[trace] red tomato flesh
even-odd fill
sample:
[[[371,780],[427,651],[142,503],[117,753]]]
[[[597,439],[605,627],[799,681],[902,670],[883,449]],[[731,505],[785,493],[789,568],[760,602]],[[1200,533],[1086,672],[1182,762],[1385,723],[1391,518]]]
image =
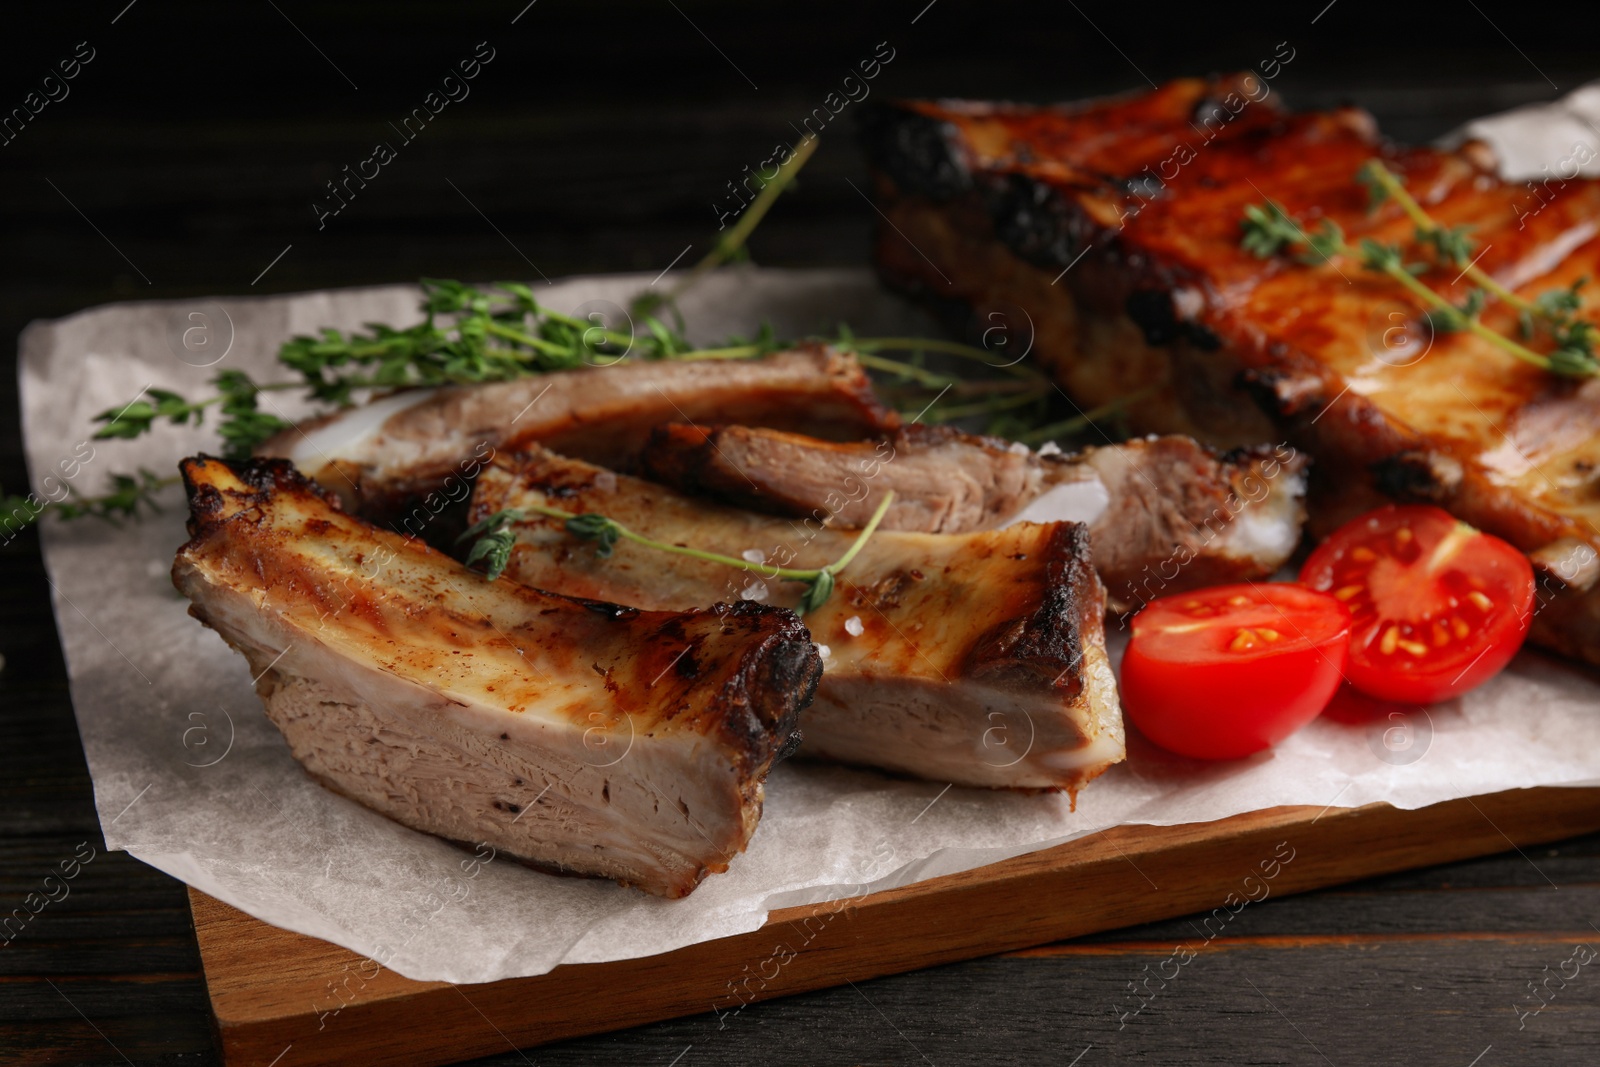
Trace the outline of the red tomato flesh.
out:
[[[1322,712],[1340,684],[1350,634],[1350,616],[1343,604],[1332,596],[1290,584],[1268,583],[1224,586],[1155,599],[1136,615],[1121,672],[1121,692],[1125,713],[1147,738],[1171,752],[1202,759],[1230,759],[1245,756],[1274,745]]]
[[[1529,560],[1512,545],[1461,522],[1440,508],[1425,505],[1385,506],[1339,528],[1309,557],[1299,577],[1306,586],[1331,593],[1348,607],[1353,620],[1347,677],[1353,686],[1372,696],[1399,702],[1431,704],[1469,690],[1500,671],[1518,651],[1529,629],[1535,586]]]

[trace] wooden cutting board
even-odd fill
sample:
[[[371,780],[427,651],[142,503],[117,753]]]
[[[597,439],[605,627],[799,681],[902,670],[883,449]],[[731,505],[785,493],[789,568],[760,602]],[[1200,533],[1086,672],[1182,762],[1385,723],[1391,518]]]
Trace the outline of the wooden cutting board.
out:
[[[1123,827],[1000,863],[859,898],[774,911],[762,929],[641,959],[560,967],[546,975],[465,986],[408,980],[330,943],[277,929],[191,888],[189,899],[225,1063],[299,1067],[355,1063],[433,1065],[695,1013],[733,1011],[750,1002],[1190,913],[1209,912],[1204,930],[1226,936],[1226,917],[1245,903],[1385,873],[1469,858],[1600,830],[1600,788],[1511,790],[1404,812],[1382,804],[1355,809],[1276,808],[1211,823],[1166,827]]]

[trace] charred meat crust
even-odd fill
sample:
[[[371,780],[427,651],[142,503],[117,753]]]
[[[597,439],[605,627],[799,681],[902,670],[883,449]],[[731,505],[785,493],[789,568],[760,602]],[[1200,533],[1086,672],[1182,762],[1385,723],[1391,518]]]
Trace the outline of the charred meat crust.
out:
[[[1083,687],[1084,634],[1086,627],[1099,627],[1105,610],[1105,594],[1091,565],[1088,532],[1083,524],[1057,523],[1044,550],[1046,578],[1042,584],[1043,595],[1037,609],[1028,614],[1001,623],[978,637],[965,659],[965,675],[1004,689],[1035,691],[1040,688],[1054,688],[1070,699],[1078,695]]]
[[[745,652],[739,667],[725,684],[721,698],[723,705],[744,711],[734,721],[743,723],[746,731],[745,751],[771,752],[760,773],[763,778],[770,764],[791,754],[801,743],[800,714],[812,701],[823,674],[821,660],[805,625],[794,612],[783,611],[783,624],[775,630],[769,622],[776,609],[744,601],[733,604],[717,603],[707,610],[725,623],[725,631],[741,628],[752,635],[763,634],[762,641]],[[682,676],[695,669],[693,648],[673,666]]]
[[[255,492],[248,502],[252,508],[265,502],[275,492],[309,493],[336,511],[341,509],[336,495],[327,492],[305,477],[287,459],[257,458],[244,461],[231,461],[201,453],[180,463],[180,472],[190,507],[186,527],[193,544],[214,532],[231,514],[222,492],[216,486],[195,476],[207,464],[216,463],[225,466]]]

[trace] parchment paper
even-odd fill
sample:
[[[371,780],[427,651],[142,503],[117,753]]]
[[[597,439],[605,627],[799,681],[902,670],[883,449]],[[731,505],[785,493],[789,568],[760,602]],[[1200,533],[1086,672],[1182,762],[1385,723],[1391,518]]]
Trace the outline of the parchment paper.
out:
[[[321,788],[306,777],[258,706],[245,661],[192,619],[167,578],[174,551],[184,539],[180,492],[165,492],[166,513],[115,530],[94,521],[43,523],[42,539],[73,696],[106,842],[269,923],[340,944],[414,979],[475,982],[542,973],[559,964],[639,957],[758,928],[769,909],[828,900],[978,866],[1120,825],[1202,822],[1278,805],[1357,806],[1381,800],[1406,809],[1503,789],[1600,783],[1600,684],[1585,670],[1525,651],[1507,672],[1461,700],[1342,722],[1326,715],[1270,752],[1245,761],[1207,765],[1172,757],[1132,737],[1128,761],[1085,789],[1074,813],[1065,797],[1016,795],[888,779],[872,773],[798,762],[778,766],[769,780],[765,815],[748,851],[682,901],[668,902],[598,881],[551,877],[416,833]],[[27,454],[36,492],[57,494],[63,476],[86,494],[102,492],[109,473],[144,465],[165,475],[182,455],[217,446],[211,433],[168,427],[134,442],[86,442],[92,415],[153,385],[198,397],[215,370],[233,366],[274,381],[273,353],[293,333],[417,320],[415,288],[383,287],[272,297],[118,304],[31,325],[22,337],[22,399]],[[744,269],[712,277],[684,303],[692,335],[706,343],[771,322],[781,336],[830,331],[842,320],[864,333],[933,332],[933,325],[880,291],[866,270],[792,271]],[[640,275],[574,279],[539,289],[552,308],[574,310],[595,299],[622,305],[653,278]],[[287,418],[303,413],[281,393],[271,401]],[[1021,738],[998,738],[997,761],[1015,749]]]

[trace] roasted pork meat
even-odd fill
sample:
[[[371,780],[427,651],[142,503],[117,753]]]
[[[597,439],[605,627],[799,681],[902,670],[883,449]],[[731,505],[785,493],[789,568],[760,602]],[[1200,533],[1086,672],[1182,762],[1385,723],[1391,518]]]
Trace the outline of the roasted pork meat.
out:
[[[1600,273],[1600,182],[1565,175],[1526,185],[1502,181],[1479,143],[1452,150],[1401,147],[1380,139],[1370,115],[1355,109],[1291,115],[1259,77],[1177,81],[1152,92],[1076,105],[1048,106],[912,101],[868,107],[862,126],[885,224],[876,243],[876,262],[887,283],[945,310],[1023,312],[1035,326],[1033,352],[1086,407],[1159,385],[1157,393],[1129,405],[1130,418],[1143,431],[1189,433],[1222,447],[1284,439],[1315,456],[1311,521],[1328,525],[1352,508],[1384,497],[1433,502],[1526,551],[1543,577],[1533,638],[1562,652],[1600,663],[1600,380],[1563,378],[1523,363],[1467,331],[1430,330],[1421,300],[1388,278],[1341,256],[1307,265],[1287,255],[1259,260],[1240,243],[1243,210],[1269,197],[1309,224],[1337,222],[1352,246],[1364,238],[1415,248],[1414,224],[1392,199],[1371,212],[1357,170],[1374,157],[1395,173],[1442,227],[1470,226],[1482,269],[1528,300]],[[1491,300],[1481,320],[1503,334],[1519,335],[1515,311]],[[1434,271],[1427,283],[1460,305],[1474,283]]]
[[[257,460],[237,465],[203,457],[185,461],[192,538],[177,554],[172,577],[196,616],[244,655],[267,713],[311,776],[330,788],[415,829],[456,841],[486,844],[544,869],[609,878],[661,896],[681,897],[743,850],[760,819],[764,779],[775,759],[794,744],[798,711],[810,698],[822,668],[807,632],[794,613],[750,603],[684,612],[646,611],[541,592],[507,581],[489,582],[434,549],[350,517],[283,461]]]
[[[831,598],[804,617],[813,638],[828,650],[816,699],[803,714],[801,752],[962,785],[1074,790],[1124,756],[1121,716],[1103,636],[1104,593],[1088,561],[1087,528],[1075,523],[1020,523],[1003,530],[954,535],[878,531],[840,575]],[[856,532],[751,513],[684,496],[670,489],[539,449],[522,457],[498,456],[479,478],[471,512],[478,521],[508,509],[524,509],[506,574],[527,585],[662,610],[683,610],[736,598],[793,606],[802,591],[794,582],[620,540],[606,557],[568,532],[563,521],[527,512],[529,504],[604,515],[648,538],[786,568],[809,569],[836,561],[854,540]]]
[[[414,514],[421,522],[442,510],[431,503],[465,499],[471,481],[494,452],[536,442],[612,466],[631,464],[652,428],[667,421],[729,420],[794,429],[827,437],[851,437],[896,425],[898,418],[875,399],[868,378],[853,356],[821,345],[810,345],[760,359],[735,361],[635,361],[543,374],[508,382],[404,391],[288,429],[261,445],[257,454],[288,458],[323,487],[337,493],[351,512],[402,528]]]
[[[1141,439],[1070,453],[1041,454],[1019,445],[938,426],[910,425],[873,440],[839,443],[783,431],[739,426],[699,427],[676,423],[657,428],[644,452],[643,473],[661,483],[759,510],[848,527],[862,527],[889,489],[896,494],[882,523],[885,529],[940,533],[962,533],[1000,528],[1014,521],[1068,519],[1089,523],[1093,560],[1114,608],[1137,607],[1156,595],[1270,575],[1284,564],[1300,541],[1307,460],[1289,446],[1238,449],[1222,455],[1180,435]]]

